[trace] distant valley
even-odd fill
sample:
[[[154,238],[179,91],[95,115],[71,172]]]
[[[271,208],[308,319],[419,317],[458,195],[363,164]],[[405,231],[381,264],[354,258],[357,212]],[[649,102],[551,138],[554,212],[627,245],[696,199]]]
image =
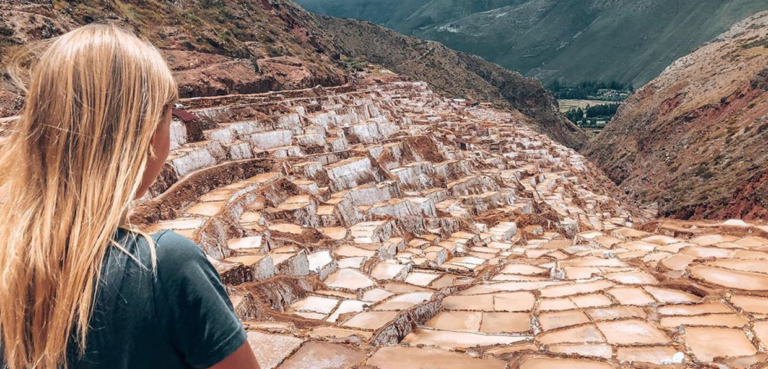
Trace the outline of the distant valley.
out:
[[[476,56],[450,49],[438,43],[403,35],[372,23],[326,16],[316,16],[318,22],[336,42],[350,62],[368,61],[414,79],[427,82],[437,91],[447,96],[465,98],[480,102],[488,102],[500,107],[516,109],[526,116],[526,121],[537,130],[567,146],[579,150],[588,139],[588,135],[558,111],[556,98],[535,79],[528,78]]]
[[[537,77],[547,85],[556,80],[568,84],[575,84],[586,81],[616,81],[629,84],[639,88],[657,76],[673,61],[709,41],[739,21],[759,11],[768,9],[768,0],[588,0],[423,0],[401,1],[373,0],[296,0],[300,5],[312,12],[340,17],[367,20],[408,35],[440,42],[451,48],[471,53],[527,76]]]

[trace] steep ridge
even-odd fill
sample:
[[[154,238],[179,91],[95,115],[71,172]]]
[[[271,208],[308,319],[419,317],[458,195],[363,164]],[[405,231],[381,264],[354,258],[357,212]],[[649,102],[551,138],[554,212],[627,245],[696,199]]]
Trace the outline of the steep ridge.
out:
[[[397,6],[393,6],[392,0],[367,0],[361,1],[339,0],[298,0],[297,3],[306,9],[314,13],[333,16],[343,18],[349,18],[369,21],[403,33],[410,33],[404,25],[409,18],[410,18],[432,0],[415,0],[401,1],[397,2]],[[458,10],[454,7],[453,11]]]
[[[622,188],[642,201],[658,203],[662,215],[684,218],[768,218],[768,67],[768,11],[745,20],[697,51],[676,61],[660,76],[631,96],[604,130],[590,142],[583,152],[594,161]]]
[[[657,76],[673,61],[725,31],[738,21],[759,11],[768,10],[768,2],[761,0],[586,0],[573,1],[553,0],[448,0],[414,1],[422,6],[406,14],[398,10],[399,6],[386,6],[379,0],[296,0],[308,10],[334,16],[373,21],[407,35],[440,42],[451,48],[477,55],[502,66],[542,80],[546,84],[555,80],[568,83],[596,80],[607,82],[611,80],[642,86]]]
[[[395,7],[385,0],[296,0],[299,5],[314,13],[354,19],[367,20],[405,34],[413,34],[416,29],[429,29],[438,24],[442,24],[478,13],[512,5],[519,5],[529,0],[481,0],[477,1],[459,0],[411,0]]]
[[[351,56],[363,58],[373,63],[381,65],[397,73],[411,77],[416,80],[428,82],[435,90],[448,96],[469,98],[475,100],[492,102],[498,106],[516,109],[529,117],[528,121],[534,128],[569,147],[578,149],[586,142],[588,135],[558,112],[556,99],[537,81],[506,69],[475,56],[449,49],[441,44],[405,36],[371,23],[318,15],[317,19],[338,41],[340,46]]]
[[[218,95],[230,93],[251,93],[312,87],[317,85],[332,86],[346,83],[348,75],[332,61],[339,56],[335,41],[301,8],[289,1],[281,0],[230,0],[208,1],[180,0],[173,1],[157,0],[100,1],[96,0],[66,1],[27,1],[13,0],[0,3],[0,56],[12,55],[22,45],[61,34],[74,27],[93,22],[114,22],[147,38],[165,54],[179,82],[181,95],[185,97]],[[7,116],[19,108],[20,101],[15,98],[9,87],[0,94],[0,116]]]

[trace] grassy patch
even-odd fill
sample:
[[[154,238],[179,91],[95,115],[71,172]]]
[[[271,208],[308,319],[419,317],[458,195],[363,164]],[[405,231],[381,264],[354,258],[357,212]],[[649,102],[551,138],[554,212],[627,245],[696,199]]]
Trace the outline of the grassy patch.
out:
[[[693,184],[689,182],[685,184],[679,184],[672,189],[673,193],[689,192],[693,190],[694,188]]]
[[[709,170],[709,166],[703,163],[702,163],[694,170],[693,174],[701,178],[705,179],[709,179],[713,177],[715,175]]]
[[[749,49],[757,47],[761,47],[768,48],[768,38],[762,38],[764,39],[760,39],[746,43],[741,46],[744,49]]]
[[[346,69],[356,71],[361,71],[365,70],[367,66],[367,62],[363,60],[355,58],[345,58],[343,61],[344,64]]]
[[[282,55],[281,49],[272,45],[267,45],[266,47],[266,51],[269,57],[277,57]]]

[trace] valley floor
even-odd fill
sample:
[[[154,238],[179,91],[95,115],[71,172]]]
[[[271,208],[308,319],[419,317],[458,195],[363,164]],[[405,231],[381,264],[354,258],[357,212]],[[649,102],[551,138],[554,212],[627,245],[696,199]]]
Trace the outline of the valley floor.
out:
[[[422,82],[391,82],[251,95],[233,95],[182,100],[185,110],[194,116],[173,120],[173,149],[160,180],[137,205],[131,220],[150,232],[169,228],[196,241],[218,268],[263,368],[518,368],[591,368],[702,367],[714,363],[730,367],[758,365],[768,359],[768,226],[740,222],[700,223],[654,220],[625,199],[615,185],[581,155],[531,130],[513,113],[481,107],[471,107],[437,96]]]
[[[587,106],[592,106],[610,103],[612,101],[594,100],[568,99],[558,99],[560,113],[565,113],[572,109],[576,109],[580,108],[585,110]]]

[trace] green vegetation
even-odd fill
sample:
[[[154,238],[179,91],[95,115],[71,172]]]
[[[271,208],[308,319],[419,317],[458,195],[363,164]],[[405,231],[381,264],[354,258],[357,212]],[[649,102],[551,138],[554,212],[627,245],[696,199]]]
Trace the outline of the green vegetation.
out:
[[[620,105],[619,103],[610,103],[592,106],[588,105],[585,110],[580,108],[571,109],[565,114],[568,119],[582,128],[603,128],[606,123],[615,115]]]
[[[604,104],[592,106],[587,106],[586,115],[588,118],[593,117],[601,118],[602,117],[613,117],[616,113],[620,105],[619,103],[611,103],[609,104]]]
[[[556,80],[547,86],[548,90],[554,93],[558,99],[567,99],[621,101],[627,98],[634,91],[634,87],[630,84],[625,84],[616,81],[612,81],[607,83],[592,81],[583,82],[576,85],[570,86],[561,82]]]
[[[566,117],[573,122],[577,124],[584,118],[584,111],[580,108],[576,108],[578,109],[571,109],[566,113]]]
[[[345,66],[346,69],[352,71],[361,71],[365,70],[368,64],[365,60],[360,59],[356,58],[343,58],[343,62]]]
[[[768,131],[768,123],[766,123],[762,125],[757,129],[757,133],[759,134],[762,134],[763,132]]]
[[[705,163],[701,163],[699,166],[694,169],[693,174],[704,179],[710,179],[715,175],[709,170],[709,166]]]
[[[743,45],[742,46],[743,49],[749,49],[757,47],[761,47],[768,48],[768,37],[764,38],[763,38],[752,41]]]

